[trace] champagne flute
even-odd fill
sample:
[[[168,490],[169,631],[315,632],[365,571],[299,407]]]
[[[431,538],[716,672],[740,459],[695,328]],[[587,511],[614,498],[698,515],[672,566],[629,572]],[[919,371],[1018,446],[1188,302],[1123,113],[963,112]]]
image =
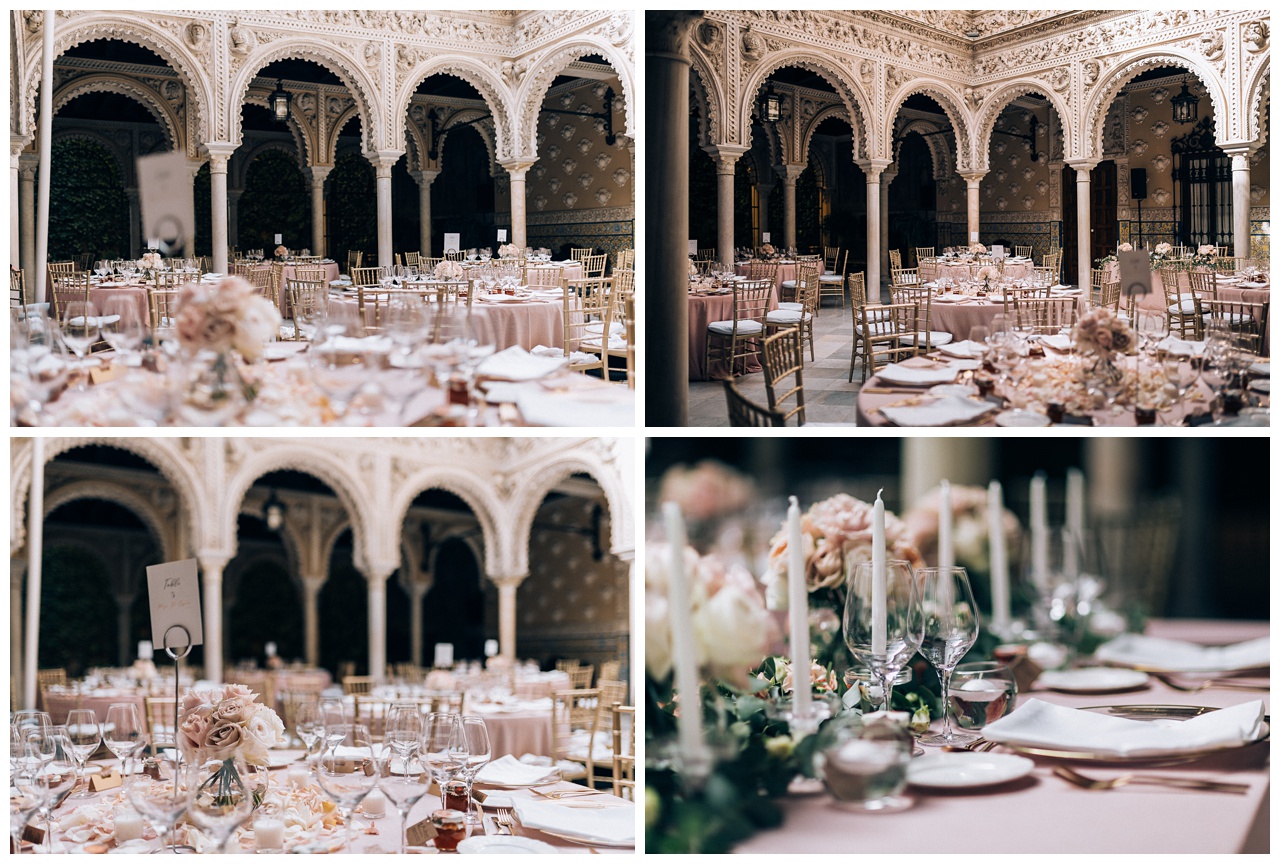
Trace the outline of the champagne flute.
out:
[[[121,762],[122,771],[126,771],[129,758],[140,752],[147,742],[147,737],[137,704],[132,703],[111,703],[108,708],[103,737],[105,745]]]
[[[952,674],[956,666],[976,641],[979,630],[978,612],[966,571],[964,567],[936,568],[921,568],[918,574],[922,584],[921,604],[923,609],[924,629],[921,652],[938,671],[941,682],[941,694],[944,712],[943,733],[922,739],[922,743],[952,745],[975,740],[976,736],[953,731],[950,724],[950,688]]]
[[[873,599],[874,565],[870,562],[856,563],[847,574],[843,625],[844,639],[853,657],[868,669],[873,679],[879,683],[880,697],[878,708],[890,711],[893,682],[921,644],[923,628],[920,599],[910,565],[906,560],[888,560],[885,564],[885,607],[883,627],[883,645],[878,645],[876,617],[877,606]],[[876,699],[876,691],[870,690],[871,699]]]
[[[487,727],[483,718],[475,716],[463,716],[462,721],[462,730],[466,745],[466,756],[461,771],[467,787],[467,805],[466,818],[468,823],[473,825],[479,822],[472,800],[472,788],[475,777],[491,759],[492,747]]]
[[[348,828],[344,846],[349,852],[354,834],[354,811],[379,781],[379,776],[369,733],[362,724],[344,724],[331,730],[338,735],[338,743],[333,745],[318,760],[316,771],[317,780],[322,790],[338,807]],[[326,727],[326,736],[333,741],[330,728]]]
[[[68,738],[78,771],[77,776],[77,785],[85,781],[85,771],[88,758],[102,743],[102,729],[94,711],[89,709],[73,709],[68,712],[66,727]],[[92,794],[85,782],[85,788],[69,797],[77,799],[91,798]]]

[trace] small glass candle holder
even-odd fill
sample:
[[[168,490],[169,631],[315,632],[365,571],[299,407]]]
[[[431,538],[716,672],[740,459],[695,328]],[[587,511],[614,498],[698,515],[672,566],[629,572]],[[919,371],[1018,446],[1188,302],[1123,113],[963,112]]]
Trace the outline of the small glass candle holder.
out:
[[[855,715],[841,715],[831,732],[834,741],[815,757],[815,766],[827,789],[840,805],[847,808],[870,812],[890,812],[911,806],[911,799],[902,794],[907,782],[906,772],[912,751],[912,740],[902,724],[889,720],[867,724]]]
[[[439,852],[456,852],[459,844],[466,838],[467,831],[464,813],[453,809],[438,809],[433,812],[431,819],[437,834],[433,842]]]
[[[1018,689],[1012,669],[1004,663],[987,661],[958,664],[952,676],[949,697],[953,713],[962,729],[980,729],[1011,712],[1016,704]]]

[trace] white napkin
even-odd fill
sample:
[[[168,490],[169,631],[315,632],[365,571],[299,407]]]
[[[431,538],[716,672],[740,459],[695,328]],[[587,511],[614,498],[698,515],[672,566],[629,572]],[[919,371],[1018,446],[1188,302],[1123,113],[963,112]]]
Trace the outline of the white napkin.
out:
[[[358,337],[338,336],[317,344],[316,350],[352,352],[365,352],[384,353],[391,350],[392,343],[389,337],[383,336]]]
[[[1187,720],[1135,720],[1074,709],[1045,702],[1033,698],[1009,715],[986,726],[982,733],[989,741],[1026,746],[1038,746],[1123,757],[1164,754],[1238,744],[1256,739],[1261,731],[1265,709],[1261,699],[1212,712]]]
[[[934,296],[933,302],[938,303],[956,303],[963,302],[969,299],[968,296],[951,293]]]
[[[957,369],[946,366],[937,365],[926,368],[915,368],[895,363],[887,366],[876,374],[881,383],[907,385],[929,385],[954,382],[957,374]]]
[[[939,346],[939,351],[950,356],[961,358],[972,359],[981,357],[985,351],[987,346],[983,343],[975,342],[967,339]]]
[[[942,426],[969,421],[996,409],[995,405],[989,402],[974,400],[958,396],[947,396],[926,405],[890,407],[881,409],[882,416],[899,426]]]
[[[635,404],[633,398],[621,398],[613,392],[597,397],[601,390],[583,390],[566,394],[546,392],[538,385],[528,385],[520,392],[517,404],[523,418],[528,424],[543,426],[580,426],[587,425],[632,427],[635,422]]]
[[[1070,350],[1072,344],[1070,336],[1059,334],[1045,335],[1039,337],[1042,344],[1060,351],[1066,351]]]
[[[1255,374],[1269,377],[1269,362],[1258,362],[1250,365],[1249,371]]]
[[[99,327],[118,322],[120,319],[120,315],[108,315],[106,316],[90,316],[89,320]],[[78,316],[69,319],[66,323],[70,326],[75,327],[80,327],[85,326],[85,318],[82,316]]]
[[[1198,356],[1203,354],[1205,350],[1205,341],[1187,341],[1170,336],[1161,341],[1157,347],[1164,350],[1168,353],[1180,356]]]
[[[564,352],[563,348],[538,345],[529,353],[533,356],[543,358],[554,358],[563,360],[564,356]],[[584,363],[593,362],[598,359],[598,355],[575,351],[571,352],[570,362],[575,363]]]
[[[484,377],[514,381],[526,381],[543,377],[564,367],[567,361],[563,358],[533,356],[519,345],[509,347],[486,358],[477,368],[477,374]]]
[[[508,754],[487,764],[476,776],[475,780],[480,783],[509,786],[530,786],[545,782],[552,782],[559,779],[559,773],[545,766],[533,766],[522,763],[512,755]]]
[[[1096,658],[1115,664],[1141,666],[1174,671],[1199,672],[1212,672],[1264,667],[1270,665],[1269,636],[1225,646],[1205,646],[1182,641],[1132,634],[1125,634],[1100,646],[1095,653]]]
[[[625,802],[618,806],[605,807],[598,809],[581,809],[562,806],[558,804],[514,797],[513,803],[520,822],[525,827],[548,831],[583,841],[613,844],[633,843],[635,838],[635,812],[633,803]]]

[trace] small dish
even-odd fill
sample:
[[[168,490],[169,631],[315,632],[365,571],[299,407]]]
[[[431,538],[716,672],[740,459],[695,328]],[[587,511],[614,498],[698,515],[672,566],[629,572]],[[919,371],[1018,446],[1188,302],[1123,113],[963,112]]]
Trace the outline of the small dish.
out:
[[[554,854],[558,851],[552,845],[536,839],[511,835],[479,835],[467,838],[459,843],[457,851],[463,854]]]
[[[952,752],[927,755],[912,760],[907,769],[908,784],[919,787],[937,789],[958,789],[986,787],[1010,782],[1027,776],[1036,767],[1032,759],[1008,754]]]
[[[1051,425],[1048,417],[1042,414],[1021,409],[1015,409],[1002,412],[994,418],[996,425],[1004,427],[1041,427]]]
[[[1125,691],[1145,686],[1149,681],[1149,674],[1137,670],[1108,667],[1091,667],[1087,668],[1057,671],[1046,671],[1039,676],[1037,683],[1051,690],[1076,693],[1101,693]]]

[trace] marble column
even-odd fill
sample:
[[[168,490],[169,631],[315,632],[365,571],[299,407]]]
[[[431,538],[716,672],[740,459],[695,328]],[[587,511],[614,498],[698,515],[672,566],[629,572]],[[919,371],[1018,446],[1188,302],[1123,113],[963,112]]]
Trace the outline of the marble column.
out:
[[[30,489],[27,497],[26,524],[27,577],[25,587],[24,623],[22,629],[24,641],[22,654],[23,670],[22,676],[23,696],[21,708],[31,710],[36,708],[39,659],[39,639],[44,533],[45,455],[45,438],[37,437],[32,441],[31,480]]]
[[[783,183],[783,216],[784,220],[782,245],[788,248],[796,247],[796,184],[800,175],[807,166],[803,165],[786,164],[773,167]]]
[[[980,183],[985,176],[986,172],[967,172],[960,175],[966,182],[967,221],[967,231],[964,245],[980,241]]]
[[[511,210],[511,242],[518,247],[528,246],[527,240],[526,223],[527,218],[526,183],[525,183],[527,172],[536,164],[536,160],[526,159],[509,159],[498,163],[508,172]]]
[[[223,678],[223,570],[228,560],[227,556],[203,555],[198,557],[203,591],[202,600],[205,678],[213,683],[220,683]],[[163,634],[155,634],[156,649],[163,650]]]
[[[228,202],[228,221],[228,247],[240,247],[238,224],[238,204],[244,192],[243,188],[228,188],[227,192]]]
[[[234,144],[219,142],[210,142],[205,145],[209,155],[211,191],[212,265],[213,272],[228,274],[228,240],[227,171],[228,161],[237,148]]]
[[[1142,454],[1140,440],[1133,438],[1085,438],[1085,467],[1087,479],[1088,512],[1100,521],[1105,518],[1122,519],[1132,514],[1136,501]]]
[[[1253,145],[1241,148],[1221,148],[1231,157],[1232,173],[1232,203],[1234,256],[1239,257],[1251,257],[1250,226],[1250,157]]]
[[[425,577],[425,582],[420,578],[416,579],[409,585],[410,607],[410,624],[411,662],[420,668],[423,664],[423,601],[431,586],[431,573],[420,573],[418,577]]]
[[[29,136],[11,135],[11,228],[10,251],[10,266],[17,265],[22,267],[20,258],[21,240],[21,212],[20,175],[21,155],[29,140]],[[15,261],[15,255],[20,256]]]
[[[880,272],[890,274],[890,282],[892,278],[888,255],[889,249],[889,206],[888,197],[889,187],[896,176],[897,172],[896,168],[892,170],[887,169],[881,174],[880,183],[880,242],[879,246],[880,266]]]
[[[327,579],[327,573],[321,574],[304,575],[302,579],[304,592],[304,635],[305,657],[308,665],[317,666],[320,661],[319,638],[319,595]]]
[[[327,177],[332,170],[332,166],[319,166],[313,165],[308,167],[311,193],[311,218],[312,226],[310,248],[313,255],[322,256],[326,254],[325,229],[324,186]]]
[[[1077,214],[1077,259],[1078,275],[1077,284],[1086,297],[1091,296],[1091,241],[1092,237],[1090,176],[1092,168],[1098,164],[1096,160],[1067,161],[1076,172]]]
[[[117,608],[117,623],[118,663],[121,668],[131,665],[130,629],[131,610],[135,597],[134,593],[115,593],[114,597]]]
[[[375,168],[377,201],[378,266],[389,266],[394,264],[392,230],[391,169],[403,154],[403,151],[383,150],[365,154]]]
[[[645,45],[646,93],[650,104],[661,107],[649,113],[645,173],[647,249],[649,253],[646,314],[648,373],[647,422],[657,426],[685,426],[688,421],[688,278],[687,245],[689,222],[689,34],[701,14],[687,11],[655,12],[645,13],[646,38]]]
[[[129,206],[129,257],[136,259],[141,257],[141,220],[139,194],[138,188],[126,188],[125,192]]]
[[[733,249],[735,245],[734,230],[735,225],[734,198],[734,185],[736,165],[739,158],[748,150],[744,146],[716,145],[704,148],[715,164],[717,176],[717,253],[719,261],[727,268],[732,268],[734,259]]]
[[[880,175],[892,162],[886,159],[868,159],[856,163],[863,171],[866,178],[867,207],[866,266],[866,286],[868,303],[881,301],[882,277],[879,256],[876,251],[880,249],[881,217],[880,194],[881,190]]]
[[[763,233],[771,231],[769,220],[769,203],[771,194],[775,184],[759,182],[756,186],[757,194],[757,202],[759,210],[759,229],[760,235],[752,239],[756,246],[763,242]]]
[[[23,640],[23,597],[24,583],[27,567],[27,560],[24,555],[11,555],[10,579],[11,583],[10,602],[10,669],[14,671],[15,677],[14,688],[16,693],[23,693],[21,678],[23,666],[22,660]]]
[[[527,577],[527,573],[499,577],[491,576],[498,588],[499,598],[499,610],[498,608],[500,654],[514,661],[516,657],[516,625],[517,591],[520,584]]]
[[[431,257],[432,218],[431,213],[431,187],[434,181],[440,174],[440,170],[418,170],[410,173],[418,185],[420,196],[419,204],[420,214],[420,233],[419,254],[424,257]]]
[[[36,220],[36,178],[39,160],[35,153],[23,153],[19,160],[19,193],[21,216],[20,260],[22,269],[26,271],[27,287],[30,296],[34,297],[36,250],[35,234]]]
[[[397,567],[393,566],[368,567],[361,570],[367,582],[368,629],[369,649],[369,675],[376,680],[384,680],[386,672],[386,582]]]
[[[901,446],[901,484],[902,506],[904,510],[910,508],[927,492],[945,479],[953,483],[985,487],[991,478],[991,462],[993,447],[990,439],[971,437],[932,438],[918,437],[904,437]]]

